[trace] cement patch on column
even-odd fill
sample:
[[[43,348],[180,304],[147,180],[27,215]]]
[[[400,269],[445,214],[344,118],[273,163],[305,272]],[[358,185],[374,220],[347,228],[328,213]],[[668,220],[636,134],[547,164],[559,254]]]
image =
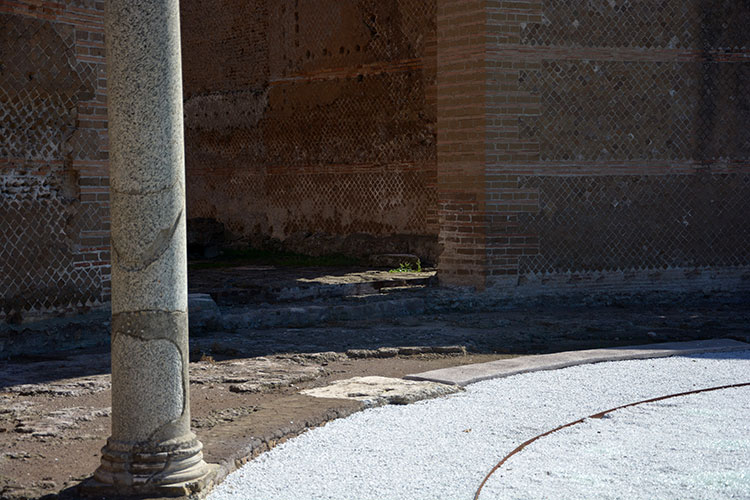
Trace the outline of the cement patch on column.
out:
[[[550,354],[527,356],[484,363],[447,368],[415,374],[406,375],[404,379],[416,381],[428,381],[463,386],[476,382],[536,371],[559,369],[579,365],[611,361],[657,358],[711,352],[721,352],[747,350],[750,344],[728,339],[700,340],[698,341],[666,343],[647,345],[563,352]]]
[[[301,391],[301,394],[321,398],[346,399],[361,401],[367,408],[389,404],[407,404],[422,400],[439,397],[462,391],[463,389],[455,385],[447,385],[440,383],[421,381],[413,381],[393,378],[374,376],[366,376],[337,381],[328,386]]]

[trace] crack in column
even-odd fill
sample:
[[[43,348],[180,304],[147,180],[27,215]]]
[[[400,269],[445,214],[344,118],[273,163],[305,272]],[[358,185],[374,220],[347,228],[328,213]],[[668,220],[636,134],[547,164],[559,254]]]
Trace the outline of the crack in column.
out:
[[[178,423],[178,421],[184,417],[188,408],[189,384],[189,380],[186,376],[186,367],[185,363],[186,355],[178,345],[172,339],[152,339],[155,340],[165,340],[173,344],[179,353],[180,359],[181,386],[182,388],[182,408],[179,416],[161,425],[151,433],[147,437],[148,442],[152,442],[154,437],[155,436],[169,426]]]
[[[125,336],[130,337],[143,342],[161,341],[165,341],[171,343],[177,349],[181,356],[183,355],[182,351],[174,340],[166,337],[155,337],[151,338],[137,334],[133,333],[125,332],[113,332],[113,342],[116,337],[121,336]],[[181,362],[183,362],[181,357]]]
[[[122,257],[122,254],[117,247],[114,241],[112,241],[112,250],[117,256],[117,265],[129,272],[136,272],[143,271],[164,254],[169,247],[170,243],[176,232],[183,215],[184,210],[181,210],[177,216],[175,221],[171,227],[161,229],[154,240],[148,246],[139,259],[134,262]]]

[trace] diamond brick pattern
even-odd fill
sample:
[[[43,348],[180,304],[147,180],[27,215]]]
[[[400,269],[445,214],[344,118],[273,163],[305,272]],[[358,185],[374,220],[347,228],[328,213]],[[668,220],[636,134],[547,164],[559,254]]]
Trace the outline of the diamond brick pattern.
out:
[[[660,0],[619,0],[597,1],[565,0],[546,0],[543,7],[544,14],[541,23],[529,23],[522,26],[521,42],[528,45],[554,46],[610,47],[722,50],[747,47],[749,37],[747,27],[750,17],[746,2],[738,0],[686,1]]]
[[[365,23],[369,31],[376,34],[371,38],[374,55],[380,60],[386,60],[390,58],[401,59],[416,57],[425,57],[429,49],[428,45],[434,39],[436,27],[437,2],[418,0],[400,0],[394,3],[384,2],[380,0],[367,0],[363,5],[363,12],[369,14]]]
[[[502,56],[514,58],[498,66],[497,81],[508,86],[496,96],[504,128],[517,123],[517,135],[508,128],[498,130],[510,151],[492,167],[506,176],[492,185],[497,211],[490,214],[495,233],[489,247],[491,272],[518,274],[603,273],[644,271],[657,277],[666,269],[747,267],[750,263],[750,228],[745,217],[750,184],[747,167],[750,156],[750,66],[748,62],[750,10],[746,1],[611,0],[599,2],[574,0],[546,0],[529,6],[534,22],[518,21],[520,43],[510,35]]]
[[[285,87],[284,92],[295,95],[295,100],[282,100],[263,124],[267,158],[273,164],[295,165],[322,164],[379,164],[434,161],[436,156],[434,118],[425,109],[424,81],[420,72],[368,75],[361,78],[294,84]],[[326,97],[322,104],[320,96],[337,96],[333,99]]]
[[[539,190],[539,212],[519,215],[519,221],[526,230],[539,236],[539,255],[521,257],[519,273],[552,273],[586,271],[662,270],[673,268],[750,266],[750,229],[746,222],[746,208],[750,193],[750,175],[746,174],[704,175],[574,177],[521,177],[521,188]]]
[[[100,64],[77,61],[76,48],[77,28],[71,24],[12,14],[0,14],[0,161],[0,278],[0,319],[13,319],[84,308],[107,300],[108,251],[105,247],[108,213],[106,202],[99,202],[89,194],[84,203],[76,161],[106,160],[99,124],[87,129],[81,125],[81,106],[87,106],[85,113],[93,113],[86,102],[96,99]],[[69,1],[60,8],[76,7],[103,10],[103,2]]]
[[[97,130],[87,129],[77,129],[69,138],[66,145],[68,152],[77,160],[103,160],[107,158],[107,154],[101,151],[102,141]]]
[[[259,232],[261,227],[270,234],[286,236],[298,231],[343,234],[362,232],[379,235],[398,234],[423,234],[426,228],[436,232],[436,191],[434,183],[426,183],[422,172],[416,169],[369,172],[346,172],[328,168],[326,172],[293,174],[277,173],[263,176],[249,172],[238,171],[227,174],[193,176],[189,178],[187,195],[189,202],[188,218],[205,217],[221,220],[227,229],[236,234],[243,234],[249,231]],[[290,204],[289,199],[299,201]],[[224,203],[216,202],[220,197]]]
[[[262,225],[267,224],[266,217],[266,211],[264,177],[251,171],[239,169],[206,172],[194,171],[188,173],[186,181],[186,189],[188,220],[198,217],[220,220],[228,230],[237,235],[242,235],[251,232],[259,232]]]
[[[225,10],[204,24],[206,4],[188,0],[182,2],[183,56],[186,96],[186,152],[188,217],[217,218],[238,237],[267,233],[282,239],[297,231],[320,231],[343,235],[348,232],[436,234],[436,108],[430,104],[435,92],[436,3],[413,0],[359,0],[332,4],[326,0],[310,0],[303,2],[225,2]],[[223,61],[220,68],[212,72],[217,60]]]
[[[77,238],[82,228],[93,223],[92,219],[100,218],[103,212],[97,206],[81,210],[74,205],[67,204],[55,199],[38,200],[8,199],[0,200],[0,238],[4,242],[0,249],[0,287],[6,291],[0,304],[0,313],[10,317],[16,314],[89,306],[102,300],[102,271],[101,267],[76,268],[74,252]]]
[[[539,141],[541,161],[626,160],[693,160],[711,162],[729,158],[747,161],[750,157],[750,139],[743,125],[750,123],[750,63],[736,63],[732,64],[687,62],[543,61],[541,71],[520,71],[519,82],[521,89],[541,97],[541,116],[519,116],[520,138]]]
[[[67,25],[7,14],[0,14],[0,58],[3,62],[4,71],[0,72],[0,157],[52,160],[59,159],[64,151],[63,145],[76,128],[76,104],[83,99],[90,99],[94,95],[95,73],[91,65],[79,66],[75,59],[74,46],[74,31]]]
[[[267,198],[272,209],[288,211],[284,233],[290,234],[296,231],[324,232],[330,234],[347,234],[355,232],[367,232],[373,234],[406,233],[420,233],[428,224],[428,208],[436,203],[435,191],[426,186],[419,172],[388,172],[339,174],[335,173],[302,175],[287,174],[269,176],[267,183]],[[289,205],[288,199],[306,200],[299,206]]]

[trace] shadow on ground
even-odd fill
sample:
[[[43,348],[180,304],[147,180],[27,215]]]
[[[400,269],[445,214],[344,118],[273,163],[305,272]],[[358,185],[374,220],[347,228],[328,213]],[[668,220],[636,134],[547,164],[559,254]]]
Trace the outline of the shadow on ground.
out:
[[[531,354],[614,346],[718,338],[748,339],[747,325],[750,318],[750,293],[681,294],[669,293],[525,298],[514,300],[436,287],[435,271],[404,273],[349,267],[316,267],[300,268],[247,265],[229,268],[199,268],[190,271],[191,313],[191,358],[223,360],[296,353],[371,351],[382,348],[463,346],[468,352],[488,354]],[[14,354],[0,371],[0,387],[109,373],[109,319],[106,310],[81,316],[0,328],[0,358]],[[359,352],[359,357],[382,357],[383,353]]]

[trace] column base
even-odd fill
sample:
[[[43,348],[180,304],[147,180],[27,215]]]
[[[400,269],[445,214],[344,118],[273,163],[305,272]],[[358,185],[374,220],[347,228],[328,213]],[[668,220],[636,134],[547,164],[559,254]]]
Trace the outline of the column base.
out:
[[[204,463],[201,450],[203,445],[196,439],[177,447],[165,447],[152,451],[134,451],[123,443],[114,442],[110,439],[102,451],[102,463],[91,478],[80,485],[80,495],[90,497],[119,498],[141,498],[184,497],[197,498],[212,487],[218,470],[218,465]]]

